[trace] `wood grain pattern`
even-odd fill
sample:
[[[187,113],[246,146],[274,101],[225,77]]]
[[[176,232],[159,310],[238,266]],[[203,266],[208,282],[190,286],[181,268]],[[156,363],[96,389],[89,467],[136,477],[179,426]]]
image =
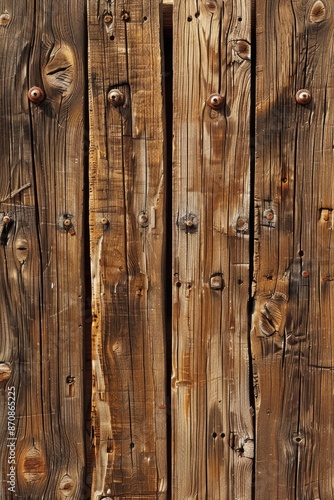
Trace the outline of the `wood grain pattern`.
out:
[[[1,1],[0,22],[0,55],[1,67],[0,90],[1,167],[0,174],[0,277],[2,296],[0,307],[1,337],[0,349],[1,441],[0,445],[1,469],[0,498],[14,498],[8,488],[9,459],[7,419],[7,405],[10,386],[14,387],[16,396],[15,443],[15,494],[22,498],[83,498],[86,493],[84,482],[84,442],[82,372],[83,257],[82,218],[84,155],[84,102],[83,48],[84,11],[80,2],[37,0],[33,2]],[[28,100],[28,89],[34,86],[44,89],[46,99],[38,105]],[[62,225],[65,219],[71,219],[70,227]]]
[[[249,499],[251,493],[253,446],[253,436],[249,394],[248,314],[247,309],[249,284],[249,211],[250,179],[249,136],[250,73],[250,1],[228,2],[179,0],[174,3],[174,152],[173,175],[174,209],[174,228],[173,364],[172,396],[173,402],[173,499]],[[210,106],[219,105],[220,100],[222,105],[217,111]]]
[[[252,342],[256,396],[256,417],[257,425],[255,495],[256,499],[325,499],[333,498],[334,490],[333,452],[328,440],[333,426],[333,366],[334,354],[332,337],[333,309],[331,299],[333,293],[332,226],[333,201],[334,192],[331,172],[333,161],[333,56],[331,48],[334,26],[332,7],[329,2],[309,1],[280,2],[275,0],[260,1],[256,1],[257,58],[257,118],[255,195],[257,252],[255,258],[256,307],[253,322]],[[298,104],[295,99],[296,91],[307,88],[313,98],[308,105]]]
[[[91,149],[90,154],[90,216],[93,303],[93,442],[96,460],[93,482],[93,499],[107,494],[115,498],[166,498],[167,483],[166,468],[166,423],[164,301],[164,133],[163,129],[160,30],[160,6],[158,1],[134,0],[121,5],[117,2],[104,4],[95,0],[90,0],[88,17],[89,35],[89,88]],[[115,108],[107,97],[110,91],[124,94],[124,103]]]

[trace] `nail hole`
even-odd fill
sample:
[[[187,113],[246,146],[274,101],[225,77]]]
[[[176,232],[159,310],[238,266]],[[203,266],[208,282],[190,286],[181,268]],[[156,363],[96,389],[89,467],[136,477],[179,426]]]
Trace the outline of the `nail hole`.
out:
[[[304,254],[304,253],[301,249],[298,253],[298,254],[301,258]]]
[[[221,433],[220,436],[221,438],[225,438],[225,433]]]
[[[196,12],[195,14],[195,18],[198,18],[200,16],[200,12]]]
[[[179,280],[177,283],[176,281],[176,286],[179,287],[181,287],[181,283]]]
[[[113,36],[112,34],[110,37],[110,41],[111,39],[113,41],[115,38],[114,34]]]
[[[147,21],[147,16],[144,16],[143,19],[143,21]]]
[[[134,444],[132,441],[130,444],[130,448],[133,449],[135,445]]]
[[[192,21],[192,16],[188,16],[187,21],[190,22]]]
[[[287,182],[287,178],[285,177],[283,177],[282,180],[283,183],[286,183]]]
[[[238,21],[241,22],[242,21],[242,17],[238,17]]]
[[[215,431],[212,435],[212,436],[215,440],[217,438],[217,434]]]
[[[241,285],[243,284],[243,280],[242,279],[238,279],[238,284]]]

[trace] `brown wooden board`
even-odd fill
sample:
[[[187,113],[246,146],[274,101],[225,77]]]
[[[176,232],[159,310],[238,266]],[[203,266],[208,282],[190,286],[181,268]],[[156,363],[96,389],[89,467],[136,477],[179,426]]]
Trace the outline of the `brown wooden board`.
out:
[[[0,497],[4,499],[17,497],[33,499],[50,498],[83,498],[87,491],[84,482],[83,359],[83,246],[82,229],[84,153],[84,82],[83,61],[85,20],[82,2],[37,0],[33,2],[1,2],[0,19],[0,61],[1,67],[0,90],[0,140],[1,158],[0,181],[0,281],[1,285],[0,318],[1,329],[0,354],[0,414],[1,436],[0,447],[1,467]],[[45,99],[38,104],[28,100],[28,90],[35,86],[45,91]]]
[[[174,282],[173,305],[173,373],[172,386],[173,420],[173,499],[249,499],[251,494],[253,447],[252,415],[249,392],[248,304],[249,280],[249,221],[250,183],[249,127],[250,93],[250,1],[204,1],[176,0],[174,6],[174,86],[173,237],[173,278]],[[221,99],[221,108],[214,109],[209,105],[218,106]]]
[[[160,43],[160,6],[158,1],[104,2],[90,0],[88,18],[90,137],[90,220],[93,310],[93,402],[92,443],[95,448],[95,464],[92,498],[108,495],[114,498],[166,498],[167,483],[166,464],[166,417],[164,303],[164,144],[162,90],[162,63]],[[124,96],[124,102],[118,102],[119,92]]]
[[[257,0],[256,7],[257,60],[256,65],[256,100],[257,122],[255,190],[256,242],[255,267],[255,312],[253,320],[252,341],[256,403],[256,456],[255,497],[259,499],[331,499],[334,494],[334,462],[330,438],[334,425],[333,402],[333,384],[334,350],[332,337],[333,309],[333,267],[331,242],[333,223],[334,185],[332,179],[332,168],[334,161],[333,138],[334,115],[333,110],[334,87],[333,53],[332,49],[334,24],[332,5],[325,1],[301,1]],[[310,92],[312,100],[307,104],[297,103],[295,96],[300,88]]]

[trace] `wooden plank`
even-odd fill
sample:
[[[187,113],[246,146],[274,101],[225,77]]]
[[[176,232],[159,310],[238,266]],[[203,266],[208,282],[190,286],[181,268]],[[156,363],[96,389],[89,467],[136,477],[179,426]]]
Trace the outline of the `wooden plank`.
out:
[[[158,1],[134,0],[121,6],[117,3],[104,3],[90,0],[88,18],[89,46],[89,92],[91,149],[90,154],[90,215],[93,311],[93,440],[96,462],[93,480],[93,499],[107,494],[117,498],[166,498],[166,418],[164,322],[164,143],[162,97],[160,31],[160,6]],[[117,107],[107,99],[110,90],[116,101],[120,91],[124,96],[124,103]]]
[[[252,417],[250,410],[248,329],[247,310],[249,284],[249,211],[250,179],[249,136],[250,82],[250,1],[199,1],[197,10],[194,2],[177,0],[174,4],[174,161],[173,169],[174,219],[174,235],[173,356],[172,405],[173,409],[173,499],[249,499],[251,494],[253,444]],[[221,107],[214,110],[207,102],[210,95],[215,93],[210,102],[211,106],[219,104],[222,95]]]
[[[256,415],[257,427],[255,497],[259,499],[303,498],[307,499],[334,498],[334,464],[332,447],[328,439],[333,427],[333,382],[334,352],[332,334],[334,315],[332,304],[334,274],[332,240],[334,192],[332,179],[334,114],[333,109],[333,52],[330,48],[333,40],[334,24],[329,3],[296,1],[258,0],[256,4],[257,24],[257,97],[256,174],[255,181],[256,199],[255,312],[253,320],[252,343],[256,393]],[[309,104],[299,104],[294,97],[297,91],[304,88],[309,90],[312,98]]]
[[[84,444],[82,358],[83,268],[82,201],[84,162],[83,54],[84,10],[79,2],[37,0],[33,2],[1,2],[0,23],[0,55],[1,67],[0,94],[1,162],[0,185],[0,278],[2,297],[0,306],[1,336],[0,350],[1,440],[0,446],[1,468],[0,497],[5,498],[83,498],[87,491],[84,482]],[[42,88],[47,96],[40,104],[28,101],[28,90],[35,86]],[[67,218],[71,222],[66,228],[63,223]]]

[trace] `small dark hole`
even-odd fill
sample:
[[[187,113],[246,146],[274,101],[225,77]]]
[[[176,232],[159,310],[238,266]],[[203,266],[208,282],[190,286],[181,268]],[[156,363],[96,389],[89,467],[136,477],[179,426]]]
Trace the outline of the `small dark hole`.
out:
[[[298,254],[301,258],[304,254],[304,253],[301,249],[298,253]]]
[[[297,437],[296,440],[297,443],[299,443],[303,440],[302,439],[301,437]]]
[[[191,289],[192,287],[191,283],[190,285],[189,283],[187,286],[187,289]]]
[[[144,16],[143,19],[143,21],[147,21],[147,16]]]
[[[192,16],[188,16],[187,21],[190,22],[192,21]]]
[[[134,444],[132,441],[130,444],[130,448],[132,448],[133,449],[135,445]]]
[[[285,177],[283,177],[282,180],[283,183],[286,183],[287,182],[287,178]]]
[[[221,433],[220,436],[221,438],[225,438],[225,433]]]
[[[238,17],[238,21],[241,22],[242,21],[242,17]]]
[[[198,18],[200,16],[200,12],[196,12],[195,14],[195,18]]]
[[[238,284],[241,285],[243,284],[243,280],[242,279],[238,279]]]
[[[114,34],[113,36],[112,34],[110,37],[110,40],[114,40],[115,38]]]
[[[176,282],[176,286],[179,287],[181,287],[181,282],[177,281],[179,282]]]
[[[217,438],[217,434],[215,431],[212,435],[212,436],[214,439]]]

